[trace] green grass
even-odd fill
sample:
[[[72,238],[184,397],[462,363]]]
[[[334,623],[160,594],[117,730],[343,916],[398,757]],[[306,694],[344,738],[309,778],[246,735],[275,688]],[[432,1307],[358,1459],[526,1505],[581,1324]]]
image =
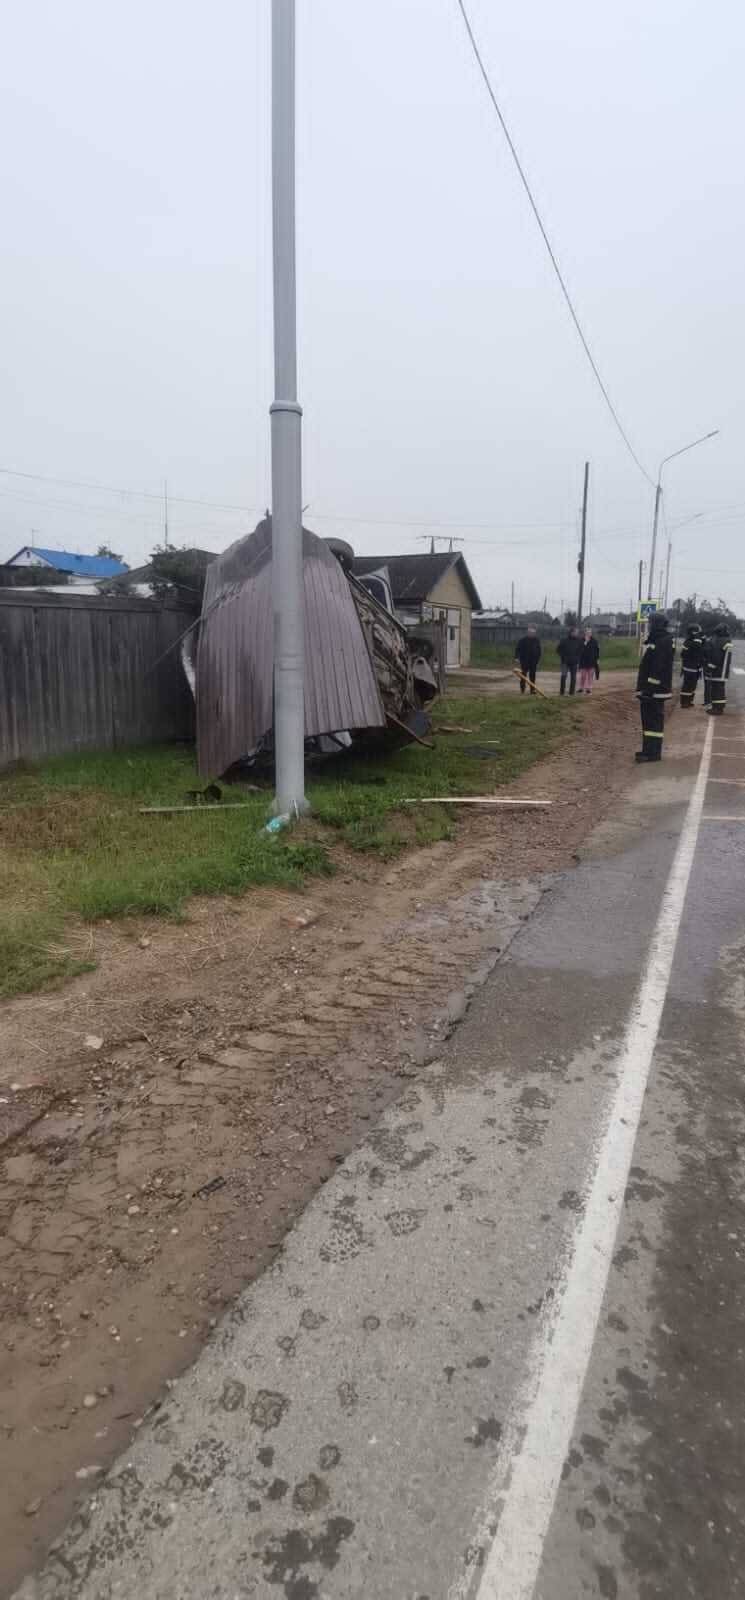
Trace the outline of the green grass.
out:
[[[514,661],[514,645],[506,644],[492,644],[481,642],[473,638],[471,648],[471,666],[489,668],[510,668]],[[550,650],[551,646],[549,642],[543,645],[544,651]]]
[[[414,744],[388,755],[334,760],[309,775],[310,820],[275,837],[264,832],[272,789],[254,795],[238,788],[224,790],[224,807],[199,815],[140,815],[140,806],[185,804],[187,791],[198,787],[191,747],[170,746],[63,757],[0,777],[0,999],[64,979],[91,966],[85,923],[144,914],[180,916],[191,895],[240,894],[256,884],[301,889],[308,878],[334,872],[334,845],[388,859],[411,844],[426,844],[448,836],[453,822],[448,808],[404,806],[407,797],[485,793],[515,777],[555,745],[573,723],[566,702],[482,698],[440,702],[434,709],[434,724],[456,723],[474,730],[467,734],[440,734],[433,751]],[[494,760],[468,756],[467,746],[498,739]],[[246,809],[227,810],[238,799]]]
[[[611,671],[638,666],[638,641],[634,638],[599,638],[601,670]],[[507,644],[491,645],[473,639],[470,664],[474,667],[510,668],[514,660],[514,645]],[[541,671],[559,670],[559,661],[556,652],[556,641],[550,639],[542,641]]]

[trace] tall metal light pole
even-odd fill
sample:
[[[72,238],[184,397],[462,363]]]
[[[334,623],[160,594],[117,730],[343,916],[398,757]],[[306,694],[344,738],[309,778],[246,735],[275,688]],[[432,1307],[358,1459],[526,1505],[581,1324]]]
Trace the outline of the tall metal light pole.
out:
[[[276,769],[274,810],[278,815],[296,815],[308,808],[304,792],[304,646],[301,468],[301,409],[297,399],[295,226],[295,0],[272,0],[272,199],[273,221],[274,363],[275,393],[271,408],[272,510],[272,579],[274,622],[274,733]]]
[[[716,429],[693,441],[662,460],[659,467],[656,487],[651,551],[648,575],[648,599],[653,600],[654,573],[659,515],[662,494],[662,486],[661,482],[662,470],[666,463],[717,435],[720,430]]]

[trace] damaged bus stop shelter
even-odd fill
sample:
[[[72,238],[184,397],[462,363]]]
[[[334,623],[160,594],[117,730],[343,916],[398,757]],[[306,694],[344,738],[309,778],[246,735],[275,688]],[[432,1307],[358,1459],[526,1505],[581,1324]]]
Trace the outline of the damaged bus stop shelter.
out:
[[[305,755],[325,755],[365,743],[389,741],[397,746],[428,731],[423,709],[439,691],[439,669],[432,648],[411,637],[390,609],[351,570],[353,551],[344,541],[326,540],[303,528],[303,592],[305,640]],[[184,643],[182,659],[196,699],[198,771],[205,777],[217,777],[242,764],[270,763],[273,755],[273,634],[271,517],[266,516],[251,534],[240,539],[208,565],[201,620]]]

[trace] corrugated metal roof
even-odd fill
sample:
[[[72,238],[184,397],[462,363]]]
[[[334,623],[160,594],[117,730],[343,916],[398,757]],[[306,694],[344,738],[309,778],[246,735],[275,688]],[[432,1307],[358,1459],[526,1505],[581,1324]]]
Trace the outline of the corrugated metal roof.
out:
[[[480,609],[481,601],[464,557],[460,552],[431,552],[399,555],[356,557],[353,563],[353,573],[358,576],[368,574],[384,567],[388,569],[395,604],[417,604],[428,600],[432,590],[450,568],[455,567],[469,595],[473,609]]]
[[[247,755],[270,732],[273,718],[273,632],[271,518],[265,518],[249,536],[245,536],[212,562],[207,571],[197,662],[197,751],[199,772],[206,776],[217,776]],[[322,539],[303,529],[303,561],[306,681],[305,686],[305,737],[340,731],[385,726],[385,714],[367,644],[348,581],[337,558]]]
[[[59,571],[95,578],[106,578],[126,574],[129,569],[125,563],[108,557],[83,555],[66,551],[26,546],[9,559],[8,565],[12,565],[18,557],[28,551]]]

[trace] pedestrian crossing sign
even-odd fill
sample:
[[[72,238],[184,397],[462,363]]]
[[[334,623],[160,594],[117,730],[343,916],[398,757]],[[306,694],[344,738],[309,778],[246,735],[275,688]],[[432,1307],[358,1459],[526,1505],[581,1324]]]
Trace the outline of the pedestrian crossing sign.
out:
[[[649,600],[639,602],[637,613],[637,621],[641,623],[650,620],[658,612],[658,603],[654,601]]]

